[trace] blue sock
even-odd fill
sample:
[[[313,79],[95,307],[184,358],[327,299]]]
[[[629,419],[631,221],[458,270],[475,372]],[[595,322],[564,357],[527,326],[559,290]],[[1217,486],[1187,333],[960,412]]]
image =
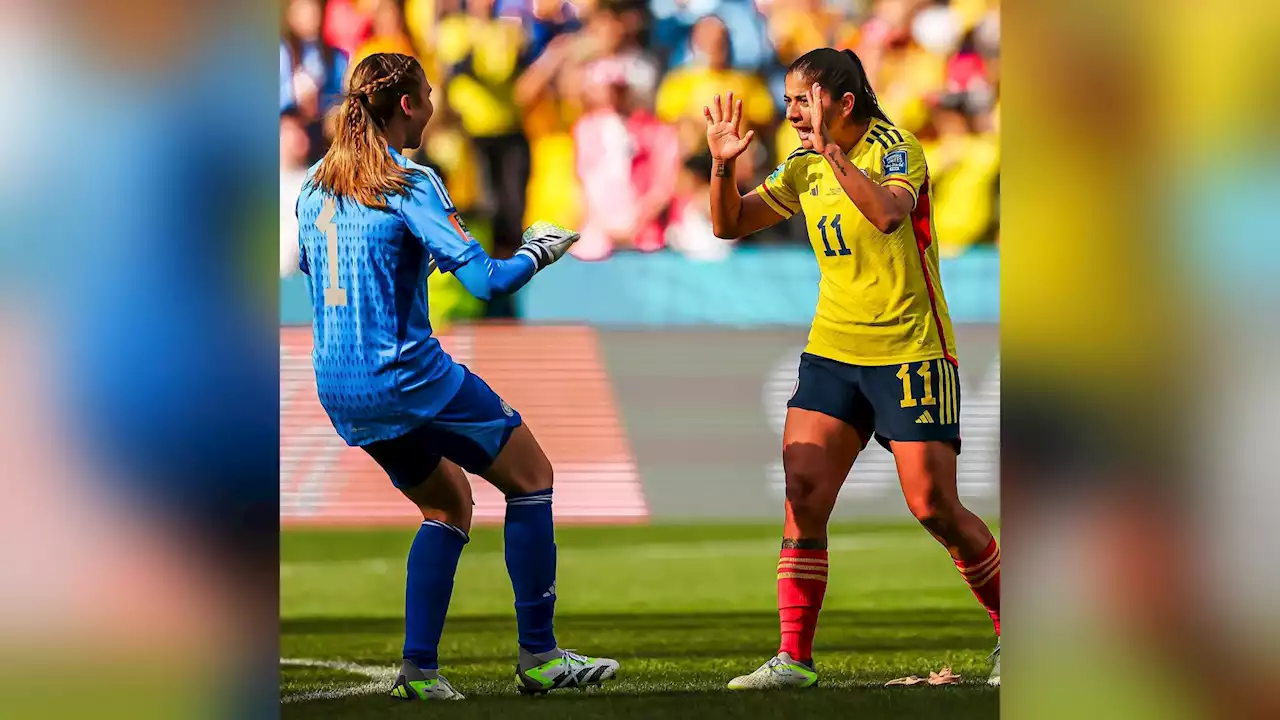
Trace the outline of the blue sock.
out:
[[[527,494],[508,496],[505,524],[505,560],[514,591],[519,640],[520,646],[532,653],[543,653],[555,649],[557,645],[553,630],[555,596],[556,556],[552,510],[552,488]]]
[[[437,652],[454,583],[454,578],[462,549],[469,539],[463,531],[449,524],[437,521],[425,521],[420,527],[410,549],[407,566],[404,658],[422,669],[438,669]]]

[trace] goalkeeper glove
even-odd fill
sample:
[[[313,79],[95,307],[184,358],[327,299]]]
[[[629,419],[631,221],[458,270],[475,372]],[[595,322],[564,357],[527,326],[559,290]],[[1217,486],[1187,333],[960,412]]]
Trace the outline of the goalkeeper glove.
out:
[[[538,221],[523,232],[523,244],[515,253],[526,255],[532,259],[536,270],[540,270],[560,259],[579,238],[580,234],[547,221]]]

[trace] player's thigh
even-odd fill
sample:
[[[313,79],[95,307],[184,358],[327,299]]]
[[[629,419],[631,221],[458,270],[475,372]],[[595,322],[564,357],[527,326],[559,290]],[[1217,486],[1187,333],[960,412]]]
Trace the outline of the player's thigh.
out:
[[[792,443],[837,442],[848,438],[848,434],[837,425],[816,416],[820,415],[838,421],[849,428],[859,439],[858,450],[864,447],[874,427],[874,409],[859,386],[859,376],[857,367],[804,352],[800,359],[796,386],[787,404],[788,413],[784,436],[784,449]],[[797,410],[808,412],[792,413]]]
[[[457,464],[470,473],[488,478],[491,470],[506,451],[512,440],[527,432],[520,414],[508,404],[482,379],[464,367],[464,378],[457,393],[425,426],[430,433],[433,446],[443,457]]]
[[[387,473],[393,485],[420,508],[425,519],[443,521],[467,530],[471,521],[472,498],[469,484],[458,466],[442,458],[437,447],[439,443],[430,427],[419,427],[399,437],[362,446],[363,450]]]
[[[818,513],[825,517],[834,506],[841,487],[864,443],[857,431],[846,421],[815,411],[792,407],[788,409],[783,444],[783,455],[786,500],[796,513],[802,512],[809,516]]]
[[[875,438],[887,450],[892,442],[921,442],[936,441],[952,445],[956,454],[960,448],[960,391],[958,370],[946,360],[939,359],[884,366],[862,366],[860,387],[873,406],[875,417]]]
[[[950,515],[960,507],[957,482],[957,454],[954,444],[944,441],[931,440],[927,441],[891,441],[891,450],[894,456],[904,498],[913,515],[922,518]]]
[[[436,520],[450,524],[466,532],[470,532],[474,502],[469,481],[461,468],[448,460],[441,460],[436,469],[426,481],[401,491],[405,496],[417,505],[423,515],[424,520]]]
[[[422,484],[435,475],[442,461],[442,457],[427,428],[419,427],[397,437],[361,446],[362,450],[372,458],[387,474],[394,486],[403,493]]]
[[[783,436],[783,457],[788,496],[792,501],[816,495],[834,500],[857,455],[864,446],[873,426],[872,408],[859,389],[855,369],[851,366],[806,354],[801,359],[796,389],[788,403],[788,411]]]
[[[494,462],[481,475],[507,496],[525,494],[551,488],[553,484],[553,471],[551,463],[527,425],[521,424],[512,433]]]
[[[956,367],[942,358],[882,367],[864,367],[862,384],[876,411],[876,440],[893,453],[904,494],[913,511],[926,511],[931,506],[954,503],[957,499],[956,482],[957,458],[961,446],[959,421],[961,397],[958,373]]]
[[[550,488],[553,480],[550,461],[517,411],[499,397],[495,391],[479,377],[467,370],[464,381],[455,397],[430,424],[440,436],[442,454],[472,473],[483,477],[506,495],[522,494]]]

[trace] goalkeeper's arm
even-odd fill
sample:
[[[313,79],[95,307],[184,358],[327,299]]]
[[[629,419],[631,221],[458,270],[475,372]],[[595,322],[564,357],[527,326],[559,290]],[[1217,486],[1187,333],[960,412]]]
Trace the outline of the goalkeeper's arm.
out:
[[[495,259],[482,252],[455,269],[454,274],[468,291],[480,300],[489,300],[492,296],[513,293],[525,285],[537,271],[537,264],[529,255],[518,253],[509,260]]]
[[[489,300],[493,295],[513,293],[525,285],[538,271],[559,259],[578,238],[578,234],[548,223],[538,223],[524,232],[524,243],[510,260],[494,259],[481,250],[453,271],[455,275],[469,292],[481,300]]]
[[[491,258],[471,236],[437,174],[427,168],[420,168],[408,196],[394,196],[399,212],[411,233],[420,239],[430,254],[432,264],[442,272],[453,272],[471,294],[482,300],[488,300],[495,295],[515,292],[528,282],[536,272],[559,259],[580,236],[576,233],[548,222],[538,222],[524,232],[521,246],[509,261]]]

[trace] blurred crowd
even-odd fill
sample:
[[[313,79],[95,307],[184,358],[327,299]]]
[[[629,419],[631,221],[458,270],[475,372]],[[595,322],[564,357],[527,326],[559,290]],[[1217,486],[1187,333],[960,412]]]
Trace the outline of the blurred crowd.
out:
[[[889,118],[922,139],[930,166],[941,252],[951,256],[998,238],[999,112],[999,0],[404,0],[288,0],[280,52],[282,215],[290,216],[307,167],[323,155],[328,143],[328,117],[340,102],[347,71],[372,52],[410,53],[424,63],[437,110],[415,159],[440,171],[457,205],[496,256],[509,255],[526,225],[539,218],[581,229],[583,237],[572,251],[582,260],[602,260],[619,251],[672,251],[708,261],[726,256],[730,245],[712,236],[707,199],[711,162],[706,150],[702,109],[716,93],[735,92],[758,139],[738,167],[738,184],[748,191],[800,144],[782,114],[783,79],[787,65],[810,49],[827,46],[858,51]],[[799,217],[745,241],[753,243],[808,243]],[[283,218],[282,272],[288,272],[297,229]]]

